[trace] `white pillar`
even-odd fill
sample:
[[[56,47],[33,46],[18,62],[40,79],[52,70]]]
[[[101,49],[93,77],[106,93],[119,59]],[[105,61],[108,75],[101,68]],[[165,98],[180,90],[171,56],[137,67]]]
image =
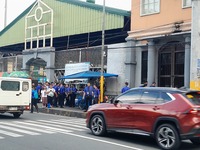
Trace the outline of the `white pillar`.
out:
[[[127,44],[128,49],[127,47],[125,51],[126,52],[125,65],[125,78],[126,82],[129,82],[129,85],[131,88],[135,86],[135,68],[136,62],[135,45],[136,43],[134,39],[132,38],[126,38]]]
[[[184,70],[184,87],[189,88],[190,86],[190,55],[191,51],[190,42],[191,40],[189,36],[185,37],[185,55]]]
[[[149,40],[148,43],[148,66],[147,77],[148,85],[149,87],[152,83],[153,82],[155,81],[155,48],[153,40]]]
[[[137,46],[136,49],[136,60],[137,64],[135,68],[137,68],[135,70],[136,74],[135,79],[135,86],[138,87],[141,85],[142,70],[142,51],[141,42],[139,42],[137,43],[141,46]]]

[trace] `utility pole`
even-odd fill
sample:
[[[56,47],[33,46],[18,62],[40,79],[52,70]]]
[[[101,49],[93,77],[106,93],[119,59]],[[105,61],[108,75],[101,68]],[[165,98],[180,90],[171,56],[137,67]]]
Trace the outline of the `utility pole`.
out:
[[[5,6],[4,19],[4,29],[6,27],[7,23],[7,0],[5,0]]]
[[[103,89],[104,83],[104,74],[103,76],[104,70],[104,56],[105,42],[105,0],[103,0],[103,6],[102,21],[102,42],[101,57],[101,71],[100,86],[100,102],[103,102],[104,88]]]

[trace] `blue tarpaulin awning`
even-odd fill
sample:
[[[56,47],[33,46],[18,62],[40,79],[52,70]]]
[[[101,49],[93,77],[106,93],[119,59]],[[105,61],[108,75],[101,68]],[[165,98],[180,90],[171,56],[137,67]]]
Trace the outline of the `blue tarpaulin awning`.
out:
[[[64,76],[61,78],[59,79],[76,79],[91,78],[99,78],[101,76],[101,72],[86,71],[82,72],[81,72],[65,76]],[[105,78],[108,77],[118,77],[118,75],[114,74],[107,73],[103,73],[103,75]]]

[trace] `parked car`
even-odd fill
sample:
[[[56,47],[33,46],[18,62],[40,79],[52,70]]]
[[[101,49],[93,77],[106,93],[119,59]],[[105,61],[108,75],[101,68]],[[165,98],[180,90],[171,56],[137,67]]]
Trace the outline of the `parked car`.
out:
[[[24,111],[30,109],[31,97],[32,88],[31,87],[31,80],[29,79],[20,78],[8,77],[0,77],[0,113],[7,113],[14,114],[12,115],[16,118],[19,118]]]
[[[90,128],[92,133],[97,136],[101,136],[110,131],[117,131],[130,133],[134,133],[144,135],[148,135],[152,136],[160,147],[165,150],[171,150],[178,149],[181,144],[181,140],[189,139],[194,144],[200,144],[200,91],[181,90],[174,88],[149,87],[145,88],[135,88],[128,91],[120,95],[113,100],[113,103],[105,103],[94,105],[90,107],[87,113],[87,117],[86,122],[88,128]]]

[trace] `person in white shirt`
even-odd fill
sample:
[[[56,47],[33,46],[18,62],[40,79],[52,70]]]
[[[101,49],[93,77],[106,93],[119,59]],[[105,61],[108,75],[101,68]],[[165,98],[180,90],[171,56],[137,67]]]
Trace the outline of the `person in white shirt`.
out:
[[[42,100],[43,108],[47,106],[47,87],[45,85],[41,91],[41,96]]]
[[[47,95],[48,106],[49,104],[50,106],[51,108],[53,104],[54,95],[56,95],[56,94],[55,90],[51,84],[50,84],[49,88],[48,88],[46,93]]]

